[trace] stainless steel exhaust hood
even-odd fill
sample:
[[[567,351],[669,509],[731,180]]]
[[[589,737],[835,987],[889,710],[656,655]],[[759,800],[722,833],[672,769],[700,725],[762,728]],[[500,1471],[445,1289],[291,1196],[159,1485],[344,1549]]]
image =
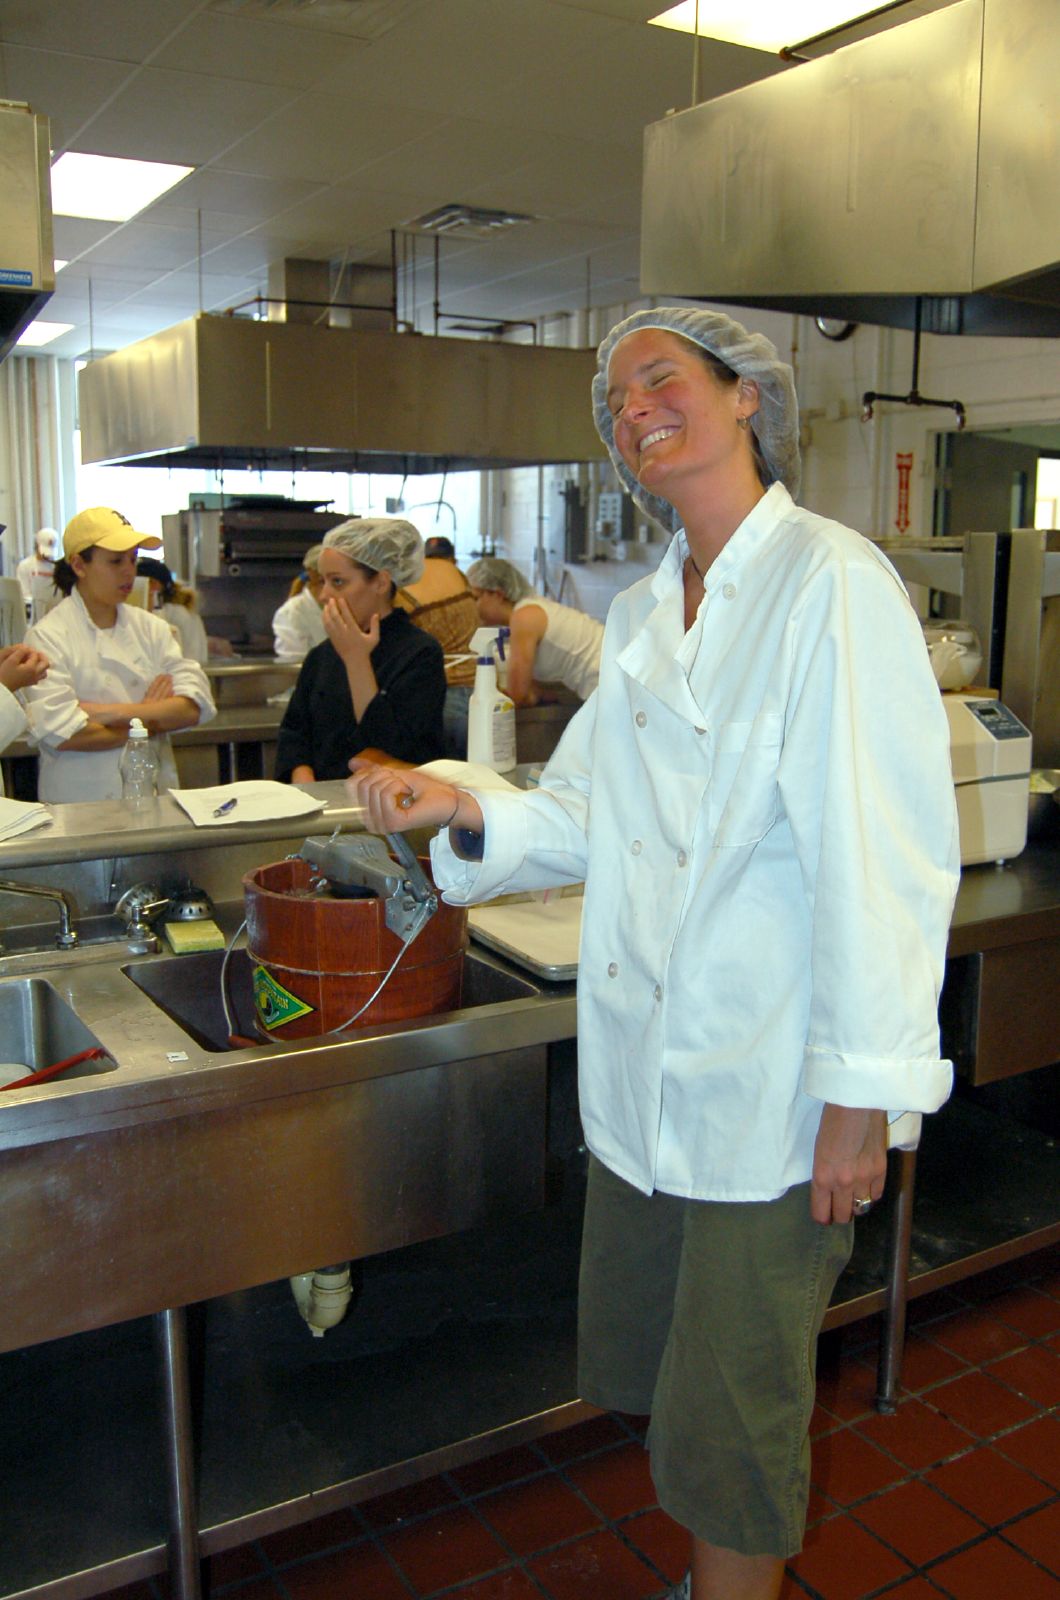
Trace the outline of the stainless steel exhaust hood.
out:
[[[0,361],[54,292],[53,235],[49,168],[49,119],[34,113],[23,103],[0,100]]]
[[[605,454],[592,422],[589,396],[596,355],[590,350],[517,345],[211,315],[202,315],[87,365],[79,376],[83,460],[91,462],[413,473],[602,460]]]
[[[1056,0],[956,0],[952,5],[652,125],[646,130],[642,218],[641,287],[646,292],[910,327],[919,296],[925,332],[1060,336],[1060,144],[1056,106],[1060,45]]]

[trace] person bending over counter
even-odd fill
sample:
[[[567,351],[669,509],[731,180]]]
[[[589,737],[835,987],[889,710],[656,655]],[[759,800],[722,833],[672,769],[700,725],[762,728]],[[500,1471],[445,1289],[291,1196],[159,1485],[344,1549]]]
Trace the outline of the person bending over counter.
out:
[[[26,645],[43,652],[51,663],[46,679],[25,688],[34,734],[40,745],[38,788],[40,799],[59,802],[121,798],[120,758],[132,718],[140,718],[158,738],[159,788],[178,784],[167,733],[209,721],[216,711],[203,668],[182,655],[169,624],[139,607],[125,604],[137,575],[137,547],[159,548],[161,539],[135,531],[121,514],[110,508],[93,508],[77,514],[64,528],[63,557],[56,565],[54,583],[66,598],[26,633]]]
[[[279,661],[301,662],[315,646],[324,642],[327,637],[322,615],[323,597],[323,581],[318,565],[323,546],[317,543],[308,549],[303,559],[303,571],[293,580],[288,598],[273,615],[274,653]]]
[[[494,557],[485,557],[472,564],[467,573],[482,625],[506,625],[510,630],[506,692],[517,706],[536,706],[542,698],[541,683],[560,682],[584,702],[597,686],[604,629],[600,622],[586,614],[539,595],[510,562]]]
[[[574,716],[535,790],[459,791],[426,774],[356,764],[352,786],[374,832],[436,825],[434,879],[451,905],[585,880],[578,986],[578,1099],[590,1164],[579,1280],[579,1395],[599,1408],[650,1414],[648,1448],[658,1503],[692,1534],[692,1573],[673,1594],[688,1600],[779,1600],[785,1559],[800,1549],[807,1505],[816,1335],[861,1218],[884,1192],[887,1142],[915,1143],[920,1113],[936,1111],[950,1092],[952,1064],[940,1058],[937,1006],[960,863],[948,730],[917,617],[887,559],[855,532],[799,507],[799,418],[792,373],[768,341],[718,312],[661,306],[621,322],[599,347],[594,419],[617,472],[641,509],[672,531],[660,566],[611,603],[598,692]]]
[[[423,763],[443,755],[442,713],[446,684],[441,645],[418,627],[394,603],[397,588],[415,582],[423,572],[423,544],[417,529],[401,518],[352,519],[327,532],[318,562],[323,584],[323,620],[328,638],[307,654],[279,730],[275,776],[281,780],[299,783],[347,777],[349,760],[365,749],[381,751],[401,762]]]

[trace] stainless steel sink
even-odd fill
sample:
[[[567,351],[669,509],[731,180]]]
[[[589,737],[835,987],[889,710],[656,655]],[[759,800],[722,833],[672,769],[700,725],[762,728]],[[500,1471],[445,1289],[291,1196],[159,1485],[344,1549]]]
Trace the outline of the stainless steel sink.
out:
[[[202,1047],[214,1053],[230,1049],[221,998],[220,981],[223,951],[148,959],[123,967],[124,975]],[[530,980],[513,973],[485,956],[465,953],[461,1010],[534,997],[541,992]],[[260,1037],[256,1028],[251,961],[244,949],[237,949],[230,958],[228,973],[229,1001],[237,1034],[252,1039]],[[286,1040],[292,1048],[300,1048],[304,1040]],[[409,1019],[412,1027],[428,1019]],[[355,1029],[343,1036],[355,1038]]]
[[[92,1048],[100,1048],[100,1042],[47,980],[39,977],[0,979],[0,1084],[4,1084]],[[108,1057],[80,1063],[62,1075],[64,1079],[114,1072],[116,1063]],[[4,1102],[0,1097],[0,1113]]]

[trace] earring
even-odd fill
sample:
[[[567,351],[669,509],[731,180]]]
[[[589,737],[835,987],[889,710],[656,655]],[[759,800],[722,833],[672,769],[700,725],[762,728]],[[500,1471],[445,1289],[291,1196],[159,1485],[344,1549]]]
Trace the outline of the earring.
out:
[[[744,429],[747,429],[749,425],[749,418],[744,415],[737,416],[737,425]]]

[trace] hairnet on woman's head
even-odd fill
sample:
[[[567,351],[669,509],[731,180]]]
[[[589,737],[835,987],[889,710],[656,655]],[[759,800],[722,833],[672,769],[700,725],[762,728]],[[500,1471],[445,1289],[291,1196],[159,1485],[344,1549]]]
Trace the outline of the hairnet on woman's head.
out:
[[[395,518],[353,518],[333,528],[324,537],[322,549],[331,549],[376,572],[387,571],[397,588],[415,582],[422,576],[424,564],[423,541],[417,529],[408,521]]]
[[[739,376],[756,382],[760,407],[749,419],[771,480],[782,482],[795,498],[801,480],[798,405],[791,366],[779,360],[775,346],[763,334],[751,333],[728,315],[700,308],[671,306],[636,312],[612,328],[597,349],[597,370],[592,386],[593,419],[620,478],[638,506],[668,529],[677,525],[671,504],[643,488],[615,447],[613,420],[607,402],[609,361],[617,345],[629,335],[647,327],[675,333],[712,354]]]
[[[497,591],[513,603],[534,592],[531,585],[512,563],[498,557],[483,557],[472,564],[467,570],[466,576],[470,585],[477,589]]]
[[[324,547],[322,543],[317,543],[308,548],[303,557],[302,565],[303,571],[313,574],[317,573],[320,556]]]

